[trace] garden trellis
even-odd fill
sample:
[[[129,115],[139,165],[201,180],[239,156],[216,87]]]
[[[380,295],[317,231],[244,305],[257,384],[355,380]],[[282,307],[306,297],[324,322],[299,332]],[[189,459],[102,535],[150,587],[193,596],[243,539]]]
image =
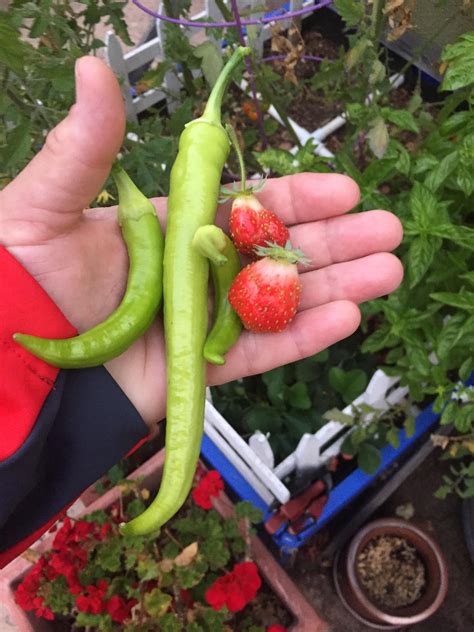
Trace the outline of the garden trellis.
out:
[[[158,62],[163,59],[166,39],[165,22],[178,23],[189,38],[200,37],[211,38],[222,45],[226,45],[221,36],[221,31],[233,24],[222,20],[222,15],[214,0],[205,0],[205,8],[188,20],[168,18],[165,13],[161,2],[156,12],[138,1],[134,0],[137,10],[144,10],[156,19],[152,30],[156,35],[128,53],[124,53],[120,40],[113,32],[107,32],[106,51],[108,63],[121,80],[123,96],[125,100],[127,119],[137,122],[139,114],[159,102],[165,102],[171,111],[176,107],[179,95],[180,83],[177,73],[170,71],[166,73],[162,87],[149,90],[142,94],[136,94],[130,79],[131,73],[153,62]],[[251,20],[241,20],[242,28],[251,25],[260,25],[259,34],[252,43],[253,50],[257,56],[262,57],[264,42],[272,37],[271,26],[277,22],[281,22],[282,28],[287,28],[291,18],[306,18],[315,11],[330,4],[333,0],[325,0],[316,4],[311,0],[291,0],[278,9],[268,13],[262,13],[262,0],[235,0],[239,12],[250,11],[252,16]],[[229,0],[223,0],[230,12],[233,3]]]

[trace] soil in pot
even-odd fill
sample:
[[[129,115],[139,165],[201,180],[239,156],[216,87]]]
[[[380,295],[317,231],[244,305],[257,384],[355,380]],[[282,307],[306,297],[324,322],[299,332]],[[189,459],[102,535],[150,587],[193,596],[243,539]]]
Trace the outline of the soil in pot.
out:
[[[416,549],[403,538],[389,535],[378,537],[370,540],[357,557],[356,568],[359,580],[369,599],[382,608],[395,609],[413,604],[420,598],[426,585],[425,567]]]

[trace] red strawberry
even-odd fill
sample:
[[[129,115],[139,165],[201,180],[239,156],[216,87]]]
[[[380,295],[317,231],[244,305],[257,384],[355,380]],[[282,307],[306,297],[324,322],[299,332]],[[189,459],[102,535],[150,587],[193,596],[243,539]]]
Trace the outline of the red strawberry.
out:
[[[294,317],[300,300],[301,286],[296,264],[309,262],[299,250],[291,250],[291,245],[287,241],[287,246],[283,248],[275,244],[271,244],[267,247],[257,247],[257,254],[263,258],[250,264],[240,271],[231,285],[228,296],[230,304],[239,316],[245,328],[251,331],[260,333],[279,332],[286,328]]]
[[[264,247],[268,241],[284,247],[289,237],[289,231],[276,214],[269,210],[265,209],[253,194],[243,194],[235,197],[233,201],[230,217],[230,230],[232,239],[238,251],[253,258],[257,258],[255,251],[256,246]]]

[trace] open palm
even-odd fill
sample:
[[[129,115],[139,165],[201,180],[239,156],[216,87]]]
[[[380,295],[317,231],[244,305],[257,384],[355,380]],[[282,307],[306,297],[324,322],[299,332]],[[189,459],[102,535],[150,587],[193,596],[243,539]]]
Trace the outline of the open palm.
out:
[[[80,333],[97,324],[111,313],[122,297],[127,277],[127,255],[116,219],[116,209],[86,209],[103,186],[123,139],[125,120],[121,92],[113,74],[100,59],[85,57],[78,62],[76,69],[77,99],[67,118],[51,131],[43,148],[19,176],[0,193],[0,241],[40,283]],[[313,354],[349,335],[358,327],[360,317],[357,304],[393,291],[402,280],[402,268],[398,259],[389,252],[400,243],[402,232],[399,220],[387,211],[375,210],[357,214],[343,215],[358,203],[358,186],[348,177],[335,174],[300,174],[268,181],[259,197],[263,204],[275,211],[290,228],[292,245],[302,249],[312,263],[302,271],[302,299],[298,315],[282,334],[251,334],[245,331],[222,367],[209,366],[209,384],[220,383],[266,370]],[[164,345],[161,323],[158,319],[147,333],[123,354],[106,365],[112,375],[136,407],[150,427],[164,416],[166,395]],[[166,199],[153,199],[163,227],[166,219]],[[225,227],[228,209],[219,209],[218,222]]]

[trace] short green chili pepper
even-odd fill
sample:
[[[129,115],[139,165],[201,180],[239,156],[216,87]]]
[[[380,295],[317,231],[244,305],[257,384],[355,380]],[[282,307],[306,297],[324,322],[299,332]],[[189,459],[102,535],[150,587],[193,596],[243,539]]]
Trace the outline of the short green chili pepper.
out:
[[[227,352],[237,341],[242,329],[241,320],[231,306],[228,300],[228,291],[234,279],[241,269],[240,259],[237,250],[227,235],[218,227],[214,225],[207,225],[198,229],[193,239],[193,246],[210,260],[211,275],[213,280],[214,294],[214,323],[205,341],[203,353],[205,359],[212,364],[221,365],[225,363],[224,357]]]
[[[21,345],[36,356],[59,368],[80,368],[98,366],[122,353],[149,328],[155,317],[160,306],[162,297],[163,261],[164,237],[153,204],[141,193],[121,167],[117,163],[111,171],[117,186],[119,198],[118,217],[129,258],[129,269],[126,289],[121,303],[107,319],[89,330],[75,337],[63,339],[49,339],[17,333],[12,337]]]
[[[147,534],[156,531],[178,511],[186,499],[191,488],[202,439],[205,401],[205,365],[203,349],[207,333],[208,307],[207,297],[209,266],[208,259],[192,247],[192,240],[199,227],[214,222],[218,199],[222,171],[230,149],[228,137],[221,123],[221,105],[223,96],[233,71],[250,49],[240,47],[233,54],[216,81],[202,116],[188,123],[180,137],[178,154],[171,172],[164,260],[164,319],[167,365],[167,398],[164,472],[159,492],[145,512],[121,527],[124,533]]]

